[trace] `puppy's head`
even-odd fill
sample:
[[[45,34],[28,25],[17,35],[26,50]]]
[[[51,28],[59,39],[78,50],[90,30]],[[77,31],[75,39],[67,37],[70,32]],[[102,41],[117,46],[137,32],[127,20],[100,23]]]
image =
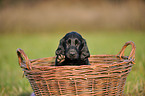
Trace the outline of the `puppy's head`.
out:
[[[81,35],[79,33],[75,32],[69,32],[71,33],[67,33],[60,41],[60,43],[57,50],[56,51],[56,55],[60,55],[60,54],[65,56],[67,58],[71,60],[79,59],[83,60],[88,57],[90,56],[89,52],[85,39],[83,39]]]
[[[81,43],[82,36],[81,35],[75,32],[71,32],[71,33],[66,34],[65,39],[65,49],[66,57],[72,60],[75,59],[79,59],[80,52],[81,50],[80,51],[81,47],[80,49],[81,45],[82,41]]]

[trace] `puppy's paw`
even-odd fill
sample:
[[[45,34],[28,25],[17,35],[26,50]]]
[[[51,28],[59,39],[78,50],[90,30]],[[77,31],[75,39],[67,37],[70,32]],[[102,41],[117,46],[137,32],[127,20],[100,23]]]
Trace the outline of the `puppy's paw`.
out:
[[[61,63],[65,60],[65,56],[63,55],[59,55],[57,59],[57,62]]]

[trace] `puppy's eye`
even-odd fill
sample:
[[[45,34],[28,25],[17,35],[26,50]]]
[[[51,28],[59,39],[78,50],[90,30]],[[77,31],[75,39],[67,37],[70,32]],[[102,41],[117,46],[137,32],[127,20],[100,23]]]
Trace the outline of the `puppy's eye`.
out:
[[[75,40],[75,45],[77,46],[79,42],[77,41],[79,40]]]
[[[71,40],[69,38],[68,43],[69,44],[71,45]]]

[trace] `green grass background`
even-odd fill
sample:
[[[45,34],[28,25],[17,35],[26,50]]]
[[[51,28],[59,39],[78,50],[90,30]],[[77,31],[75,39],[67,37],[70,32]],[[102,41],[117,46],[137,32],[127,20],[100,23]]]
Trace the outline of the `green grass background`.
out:
[[[23,49],[24,51],[27,55],[29,59],[34,59],[46,57],[55,56],[55,51],[58,45],[59,41],[65,34],[65,33],[61,32],[63,33],[52,33],[46,34],[48,33],[36,34],[12,34],[1,34],[0,37],[0,96],[29,96],[32,92],[31,86],[30,85],[27,79],[22,77],[23,75],[22,69],[20,67],[18,63],[18,58],[16,53],[16,49],[19,48]],[[144,96],[145,94],[145,42],[145,33],[141,32],[128,31],[124,32],[113,32],[115,33],[109,32],[98,32],[100,33],[92,32],[87,32],[81,33],[84,38],[86,39],[91,55],[100,54],[116,54],[120,51],[122,47],[127,41],[131,41],[135,42],[136,48],[136,62],[128,76],[125,87],[125,94],[128,96]],[[129,46],[125,52],[127,56],[129,54],[131,50],[131,46]]]

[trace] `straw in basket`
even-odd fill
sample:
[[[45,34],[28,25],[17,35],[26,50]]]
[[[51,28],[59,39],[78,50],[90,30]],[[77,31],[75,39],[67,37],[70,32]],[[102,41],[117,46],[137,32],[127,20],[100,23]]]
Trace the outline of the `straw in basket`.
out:
[[[24,75],[27,77],[36,96],[102,96],[107,95],[122,96],[126,79],[129,72],[130,72],[135,59],[135,50],[136,48],[134,43],[130,41],[125,43],[120,52],[116,55],[91,55],[89,59],[91,65],[73,66],[54,66],[55,64],[55,57],[41,58],[39,59],[29,60],[27,56],[22,49],[17,49],[17,52],[19,63],[24,72]],[[124,52],[126,48],[128,45],[132,45],[132,49],[131,52],[129,56],[124,56]]]

